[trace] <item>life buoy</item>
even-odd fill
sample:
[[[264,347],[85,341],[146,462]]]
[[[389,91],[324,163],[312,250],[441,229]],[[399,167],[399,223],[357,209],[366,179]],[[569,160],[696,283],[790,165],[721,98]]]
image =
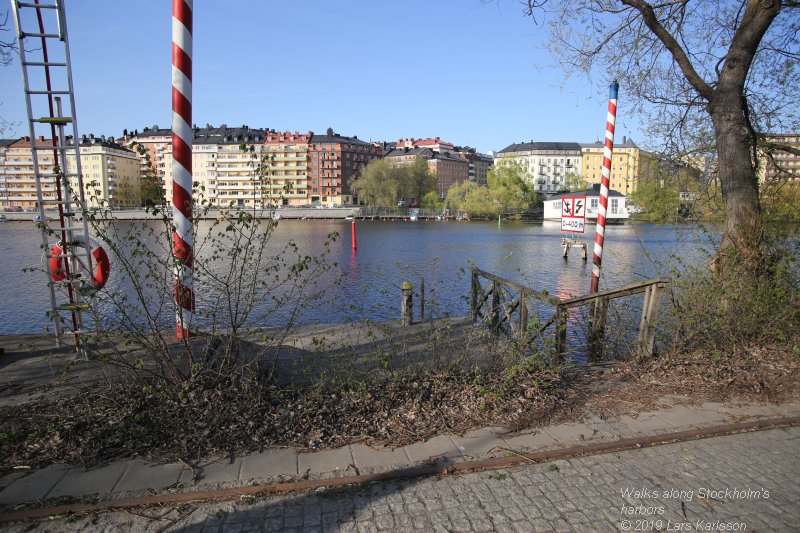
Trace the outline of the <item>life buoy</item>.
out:
[[[94,263],[94,271],[89,275],[88,268],[80,254],[76,254],[82,272],[78,272],[87,279],[77,289],[82,293],[93,293],[103,288],[107,283],[110,272],[110,262],[108,256],[103,247],[98,244],[94,239],[79,235],[73,239],[72,246],[79,247],[89,250]],[[63,281],[66,277],[62,255],[64,253],[61,244],[55,244],[51,249],[49,263],[51,276],[54,281]]]

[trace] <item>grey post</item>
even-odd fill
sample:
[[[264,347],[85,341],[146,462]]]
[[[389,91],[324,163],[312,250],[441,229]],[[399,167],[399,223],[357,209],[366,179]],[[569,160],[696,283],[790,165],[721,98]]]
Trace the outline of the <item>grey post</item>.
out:
[[[411,283],[407,281],[404,281],[401,286],[402,299],[401,300],[401,318],[403,326],[410,326],[413,322],[413,287]]]

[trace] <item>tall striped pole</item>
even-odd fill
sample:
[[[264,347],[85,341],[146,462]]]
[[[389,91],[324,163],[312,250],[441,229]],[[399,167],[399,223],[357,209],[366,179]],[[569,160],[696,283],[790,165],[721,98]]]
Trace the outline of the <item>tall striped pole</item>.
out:
[[[593,266],[590,293],[596,293],[599,289],[599,280],[600,276],[608,200],[609,185],[616,115],[619,84],[616,80],[610,84],[610,95],[608,107],[604,153],[601,180],[599,204],[593,258]]]
[[[173,220],[174,224],[173,241],[173,251],[176,261],[175,271],[176,331],[177,336],[184,339],[190,337],[195,307],[195,299],[193,287],[193,248],[192,221],[192,143],[193,139],[192,120],[192,0],[172,0],[172,136],[173,158],[172,162]]]

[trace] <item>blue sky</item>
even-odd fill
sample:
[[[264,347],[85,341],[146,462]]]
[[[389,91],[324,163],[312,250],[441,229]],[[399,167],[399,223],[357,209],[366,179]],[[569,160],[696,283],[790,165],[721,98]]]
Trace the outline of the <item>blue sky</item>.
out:
[[[478,0],[453,0],[388,2],[381,0],[304,1],[240,0],[194,0],[194,123],[322,132],[332,126],[337,132],[369,140],[395,140],[401,137],[440,137],[455,144],[473,146],[484,152],[525,140],[593,142],[604,135],[608,80],[565,80],[542,45],[547,34],[522,15],[520,2],[505,0],[483,4]],[[170,0],[67,0],[67,12],[80,133],[118,136],[124,128],[138,129],[155,124],[170,127],[170,67],[171,21]],[[6,133],[6,138],[27,134],[20,68],[17,63],[0,69],[0,117],[22,124]],[[620,92],[617,138],[626,135],[643,142],[636,117],[625,116],[624,86]]]

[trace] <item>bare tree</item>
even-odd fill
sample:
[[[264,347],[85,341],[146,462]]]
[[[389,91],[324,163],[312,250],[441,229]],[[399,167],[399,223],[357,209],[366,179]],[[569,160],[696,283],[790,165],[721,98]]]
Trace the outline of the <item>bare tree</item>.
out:
[[[764,227],[760,205],[757,173],[759,140],[766,132],[798,128],[798,101],[800,82],[799,2],[792,0],[663,0],[659,2],[640,0],[525,0],[526,14],[548,29],[551,54],[568,75],[602,73],[621,82],[621,100],[629,99],[631,110],[648,119],[653,132],[661,133],[677,151],[714,149],[726,217],[717,261],[721,273],[732,272],[734,264],[758,271],[764,266]],[[771,145],[772,149],[796,151],[790,147]]]

